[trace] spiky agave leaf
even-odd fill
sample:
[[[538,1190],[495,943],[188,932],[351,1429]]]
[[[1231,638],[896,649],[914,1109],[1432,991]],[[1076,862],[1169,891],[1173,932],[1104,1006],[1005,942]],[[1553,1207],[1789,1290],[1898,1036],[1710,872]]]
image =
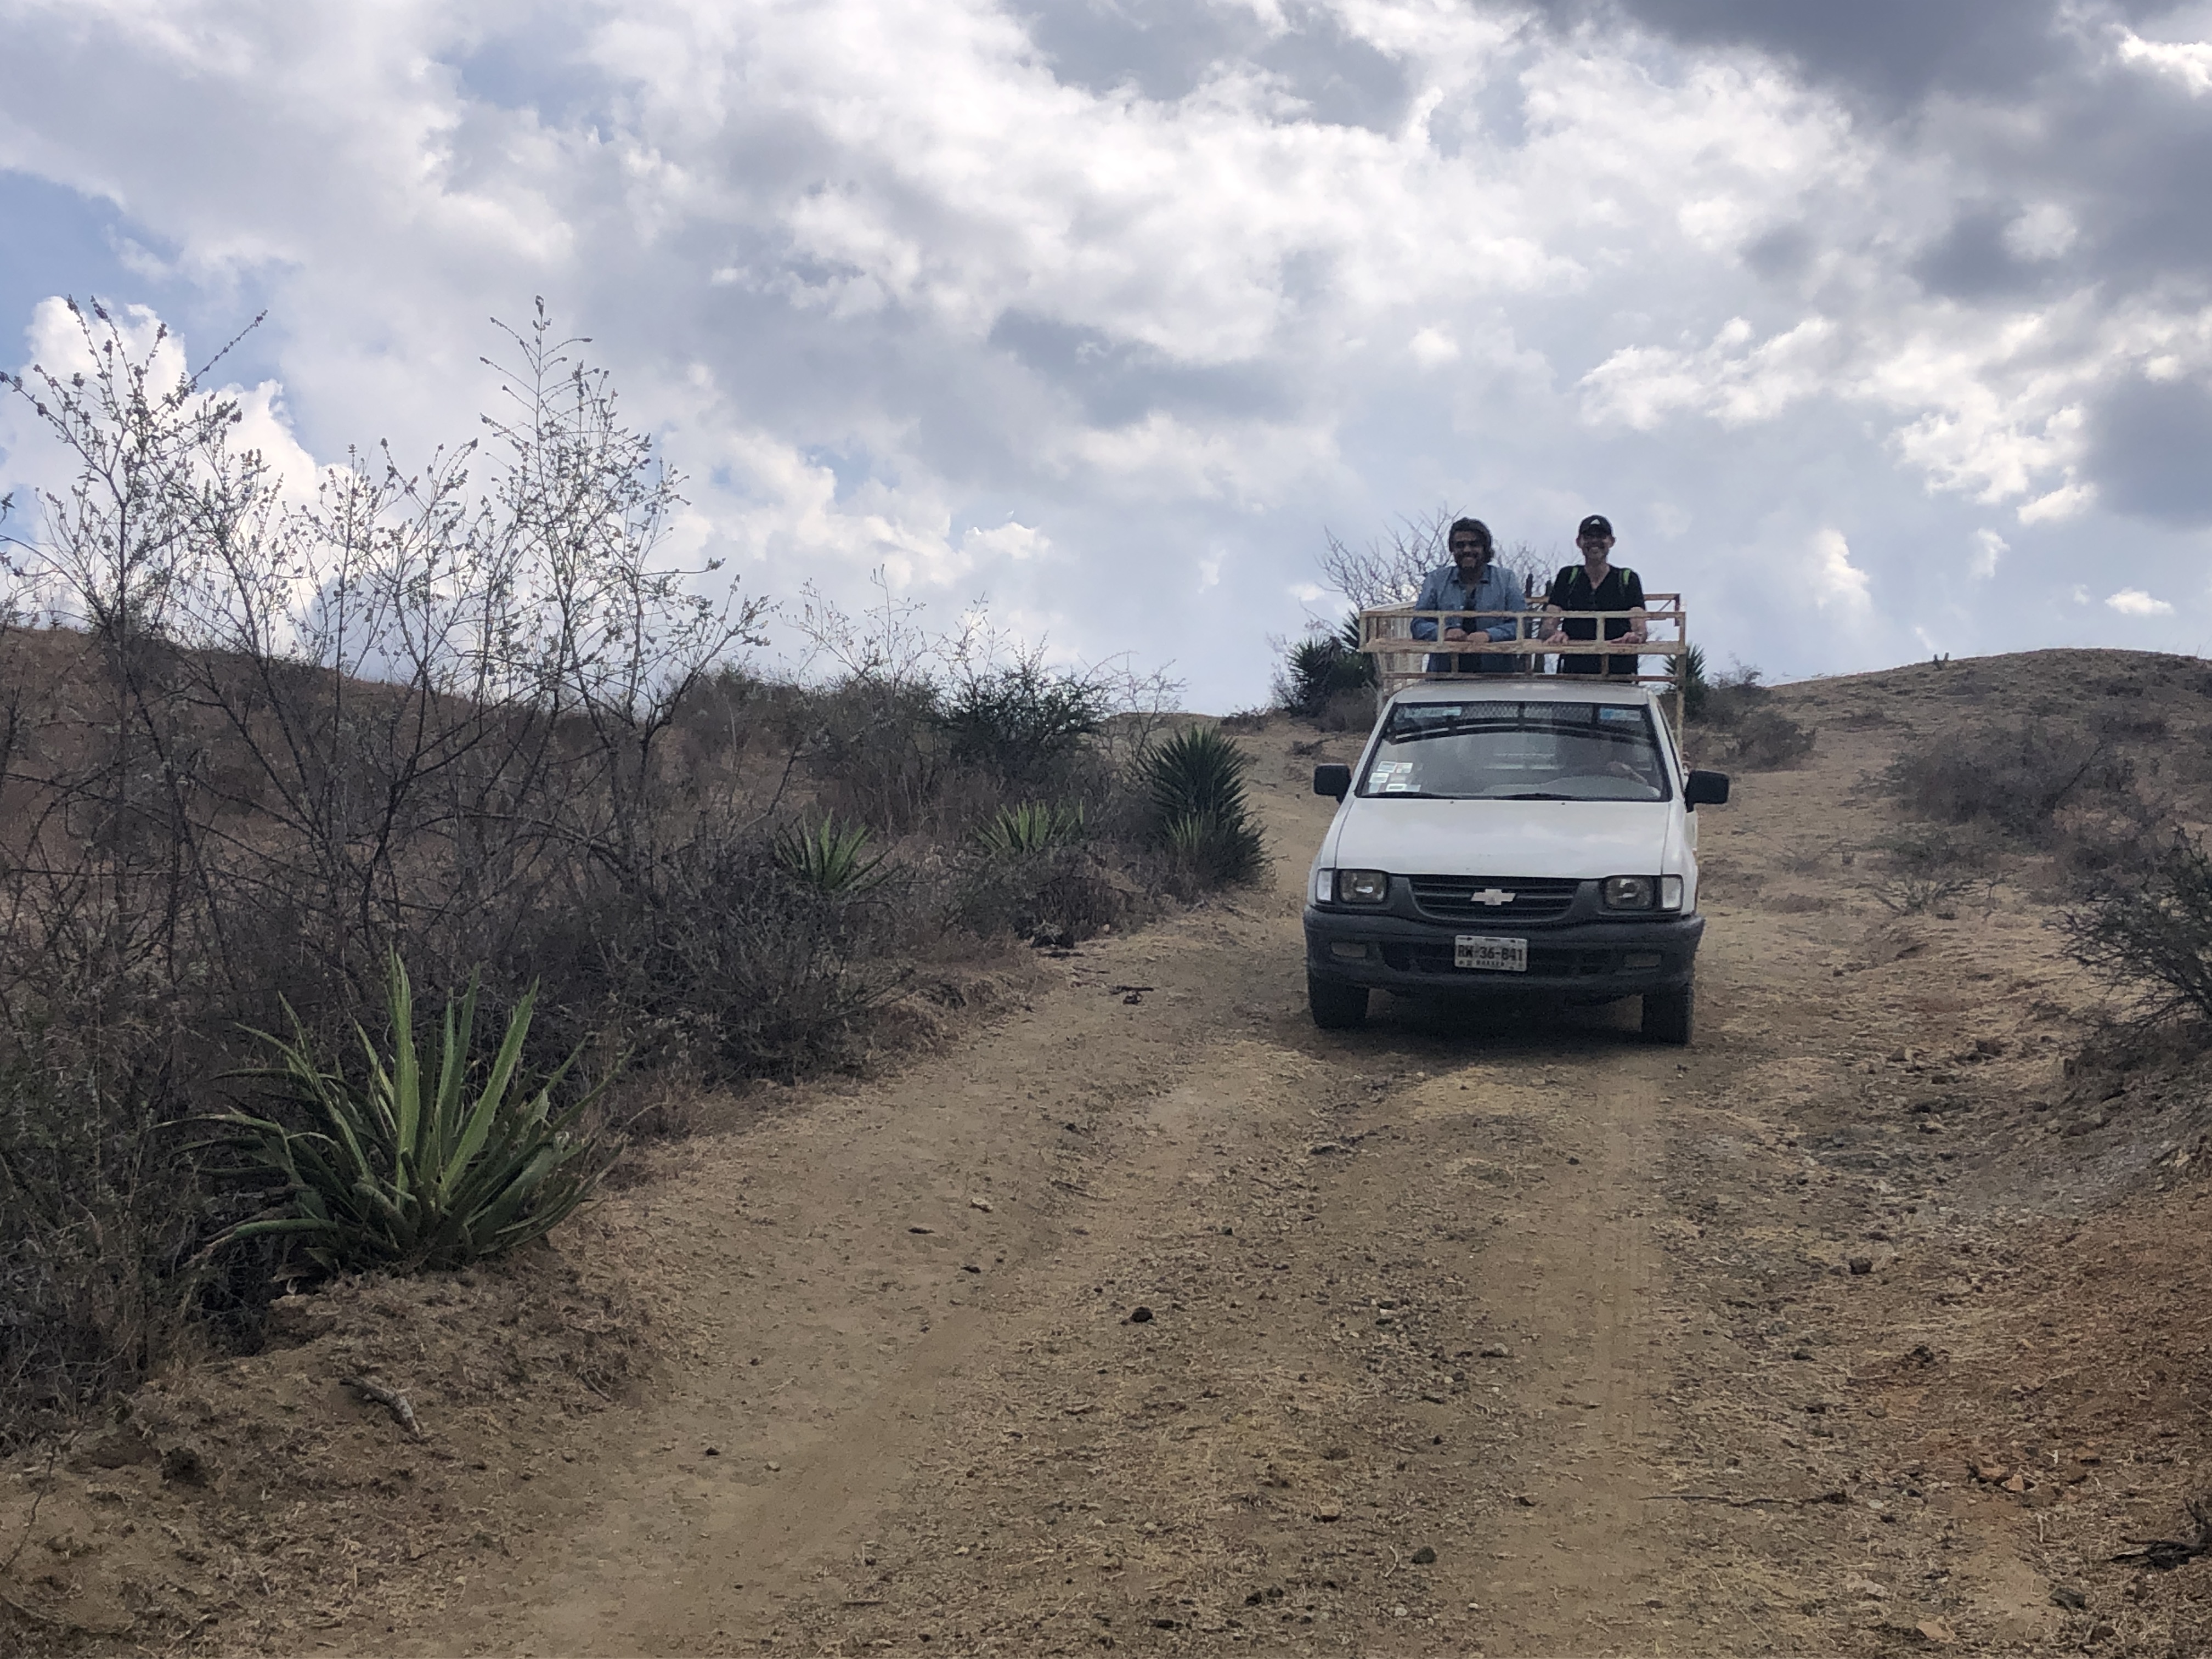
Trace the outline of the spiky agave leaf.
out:
[[[216,1243],[262,1236],[299,1235],[311,1259],[328,1269],[451,1267],[540,1237],[582,1202],[605,1166],[592,1142],[574,1133],[581,1115],[605,1081],[556,1113],[551,1101],[575,1055],[520,1101],[514,1089],[535,1006],[535,988],[517,1004],[483,1078],[471,1087],[476,982],[441,1016],[434,1086],[427,1092],[414,1033],[412,986],[395,954],[388,971],[389,1052],[356,1025],[368,1061],[359,1085],[324,1067],[295,1014],[290,1039],[256,1033],[275,1063],[240,1073],[294,1103],[315,1125],[301,1131],[241,1110],[216,1115],[212,1140],[238,1153],[244,1170],[283,1183],[272,1212],[229,1229]]]
[[[1158,840],[1176,862],[1203,882],[1247,884],[1257,878],[1267,863],[1264,839],[1250,817],[1243,785],[1247,760],[1243,751],[1212,727],[1190,727],[1148,753],[1143,764]]]
[[[1160,830],[1180,820],[1212,814],[1238,817],[1247,810],[1243,787],[1247,762],[1243,751],[1212,726],[1190,726],[1147,752],[1142,763],[1147,793]]]
[[[1001,809],[992,822],[974,833],[975,843],[986,853],[1006,860],[1030,857],[1081,840],[1087,829],[1087,815],[1082,803],[1068,804],[1027,803]]]
[[[1215,814],[1195,814],[1176,820],[1167,827],[1166,846],[1172,859],[1206,884],[1250,884],[1264,872],[1267,863],[1264,841],[1258,830],[1241,815],[1231,818]]]
[[[862,824],[841,825],[834,817],[825,816],[817,826],[787,828],[775,838],[773,853],[780,867],[802,884],[830,896],[858,894],[879,884],[887,876],[883,855],[866,856],[872,832]]]

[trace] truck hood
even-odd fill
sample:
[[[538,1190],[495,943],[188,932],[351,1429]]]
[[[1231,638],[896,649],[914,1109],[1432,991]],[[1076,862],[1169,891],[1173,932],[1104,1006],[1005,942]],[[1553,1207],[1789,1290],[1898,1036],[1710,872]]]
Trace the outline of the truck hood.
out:
[[[1376,868],[1398,874],[1437,874],[1585,878],[1610,873],[1680,873],[1682,852],[1674,831],[1676,802],[1436,800],[1382,799],[1357,799],[1340,817],[1322,859],[1337,868]]]

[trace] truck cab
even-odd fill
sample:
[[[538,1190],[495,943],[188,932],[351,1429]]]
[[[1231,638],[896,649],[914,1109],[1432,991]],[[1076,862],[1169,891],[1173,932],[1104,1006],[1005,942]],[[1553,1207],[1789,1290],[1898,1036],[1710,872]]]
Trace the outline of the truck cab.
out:
[[[1364,1023],[1371,990],[1541,998],[1590,1004],[1640,996],[1643,1035],[1656,1042],[1686,1045],[1693,1036],[1695,959],[1705,922],[1698,910],[1697,808],[1728,800],[1729,778],[1685,765],[1662,694],[1635,680],[1591,676],[1483,674],[1415,680],[1389,696],[1358,763],[1316,767],[1313,787],[1340,803],[1311,866],[1304,916],[1310,1011],[1317,1026],[1339,1030]]]

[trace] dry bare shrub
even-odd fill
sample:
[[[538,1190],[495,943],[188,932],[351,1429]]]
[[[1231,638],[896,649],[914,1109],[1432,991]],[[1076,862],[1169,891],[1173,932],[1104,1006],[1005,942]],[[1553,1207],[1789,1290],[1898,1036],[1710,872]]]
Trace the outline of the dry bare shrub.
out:
[[[1955,824],[1987,823],[2022,844],[2048,847],[2057,836],[2060,809],[2094,795],[2123,793],[2133,782],[2134,767],[2106,732],[2033,719],[2021,725],[1986,724],[1947,727],[1921,738],[1901,752],[1887,774],[1888,784],[1911,810],[1933,820]]]
[[[2140,1022],[2159,1021],[2185,1012],[2212,1023],[2212,860],[2202,841],[2179,832],[2136,869],[2108,883],[2063,915],[2069,954],[2132,1000],[2132,1011]]]
[[[1314,719],[1318,729],[1327,732],[1353,732],[1364,733],[1373,728],[1378,712],[1378,694],[1373,687],[1360,690],[1340,691],[1332,696]]]
[[[1992,888],[1990,849],[1975,836],[1961,834],[1954,825],[1913,825],[1876,842],[1875,848],[1884,872],[1867,888],[1877,900],[1897,915],[1948,914],[1960,901],[1976,890]]]
[[[1407,604],[1415,599],[1427,574],[1451,562],[1449,544],[1450,526],[1458,515],[1450,508],[1437,508],[1419,516],[1402,516],[1364,544],[1355,547],[1324,527],[1324,550],[1317,563],[1328,586],[1349,600],[1355,611]],[[1525,541],[1498,546],[1495,560],[1525,592],[1542,592],[1561,559],[1542,554]]]
[[[1760,683],[1759,670],[1740,665],[1715,679],[1705,679],[1700,656],[1693,679],[1685,681],[1685,714],[1699,733],[1703,763],[1735,771],[1784,769],[1801,764],[1813,749],[1816,733],[1772,707],[1772,691]]]

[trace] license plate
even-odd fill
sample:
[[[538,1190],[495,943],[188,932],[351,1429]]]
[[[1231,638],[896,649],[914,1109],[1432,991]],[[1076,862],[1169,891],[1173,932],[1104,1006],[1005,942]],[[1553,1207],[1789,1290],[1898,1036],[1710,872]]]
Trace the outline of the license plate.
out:
[[[1526,972],[1528,941],[1524,939],[1477,936],[1456,936],[1455,939],[1455,967],[1462,969],[1516,972]]]

